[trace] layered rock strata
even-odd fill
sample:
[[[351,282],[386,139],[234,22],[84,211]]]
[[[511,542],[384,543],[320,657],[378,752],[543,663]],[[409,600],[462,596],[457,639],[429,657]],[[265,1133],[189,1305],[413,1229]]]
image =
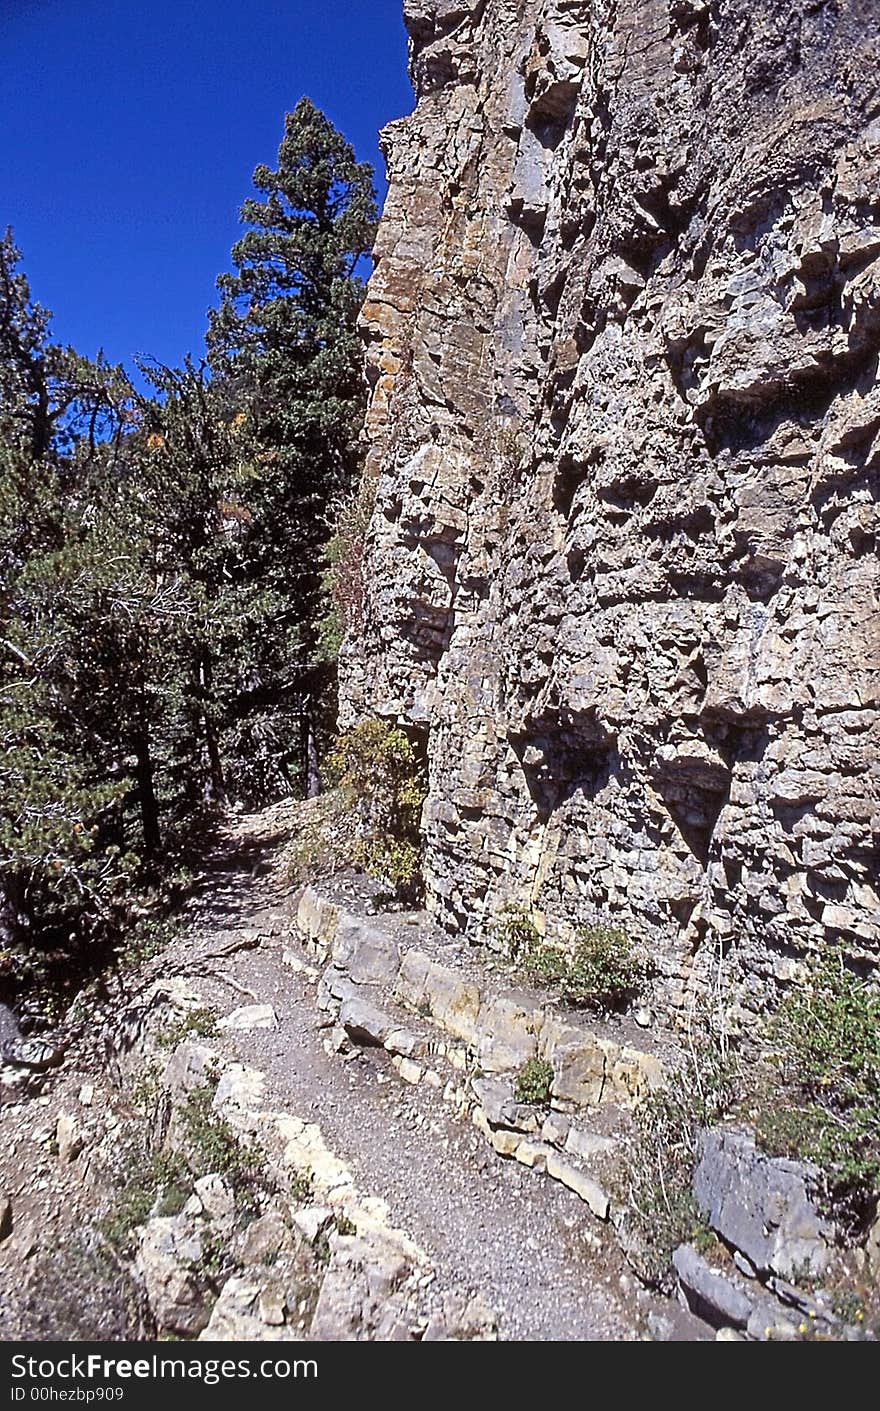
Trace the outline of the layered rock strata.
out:
[[[686,1010],[695,994],[727,984],[745,1021],[816,947],[833,941],[869,967],[878,960],[878,483],[880,291],[880,25],[865,0],[405,0],[417,110],[384,132],[391,185],[364,316],[372,387],[367,485],[376,502],[366,548],[363,619],[343,653],[342,723],[373,714],[401,722],[426,748],[431,786],[425,814],[429,908],[447,926],[487,940],[504,904],[520,905],[557,935],[608,915],[649,944],[659,969],[658,999]]]

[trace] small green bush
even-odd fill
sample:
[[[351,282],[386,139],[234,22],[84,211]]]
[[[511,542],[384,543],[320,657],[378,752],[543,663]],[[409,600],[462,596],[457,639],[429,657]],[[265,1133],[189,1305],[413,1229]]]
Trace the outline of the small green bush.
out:
[[[538,948],[541,942],[541,937],[534,922],[524,909],[508,904],[502,910],[495,924],[496,934],[502,951],[511,961],[518,961]]]
[[[385,882],[400,898],[415,899],[421,888],[421,851],[420,820],[427,789],[426,769],[413,744],[402,729],[376,719],[362,722],[340,739],[330,761],[330,771],[359,814],[361,836],[355,852],[355,861],[371,875]]]
[[[860,1226],[870,1216],[880,1192],[880,996],[845,967],[839,953],[827,954],[814,968],[806,984],[797,988],[783,1001],[773,1029],[785,1090],[764,1112],[758,1123],[759,1138],[769,1150],[810,1160],[821,1169],[827,1196],[838,1217]]]
[[[268,1190],[272,1183],[260,1156],[240,1140],[226,1121],[215,1113],[212,1106],[213,1094],[209,1087],[192,1090],[181,1112],[185,1162],[196,1179],[211,1173],[218,1173],[228,1181],[240,1210],[251,1211],[258,1207],[258,1192]]]
[[[212,1011],[205,1007],[197,1007],[187,1011],[178,1018],[170,1022],[157,1036],[157,1043],[164,1048],[175,1048],[186,1039],[192,1037],[213,1037],[217,1031],[216,1018]]]
[[[551,1086],[554,1074],[552,1064],[546,1060],[535,1057],[524,1062],[517,1075],[515,1089],[516,1100],[529,1105],[544,1106],[549,1104]]]
[[[171,1216],[180,1212],[192,1192],[192,1178],[182,1157],[174,1153],[161,1151],[143,1157],[139,1163],[131,1168],[118,1191],[115,1206],[103,1223],[103,1232],[108,1241],[116,1247],[125,1251],[131,1249],[133,1231],[153,1216]]]
[[[508,952],[529,979],[535,983],[557,991],[562,999],[573,1005],[605,1012],[623,1008],[637,993],[645,974],[645,966],[636,955],[628,938],[623,931],[601,924],[580,928],[571,947],[567,949],[542,941],[532,922],[521,912],[501,920]]]

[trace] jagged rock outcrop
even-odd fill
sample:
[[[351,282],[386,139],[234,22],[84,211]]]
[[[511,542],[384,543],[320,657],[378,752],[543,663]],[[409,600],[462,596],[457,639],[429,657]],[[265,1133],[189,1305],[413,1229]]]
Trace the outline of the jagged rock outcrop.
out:
[[[877,500],[880,421],[880,42],[874,7],[863,0],[405,0],[417,111],[384,131],[391,185],[364,316],[372,386],[367,481],[376,503],[366,549],[364,620],[343,653],[342,723],[373,714],[401,721],[427,748],[431,786],[425,814],[429,906],[442,921],[480,940],[505,902],[520,903],[555,932],[609,913],[652,944],[661,973],[657,993],[673,1009],[717,981],[721,956],[743,1012],[759,1007],[813,947],[834,940],[870,964],[878,960],[878,725]]]

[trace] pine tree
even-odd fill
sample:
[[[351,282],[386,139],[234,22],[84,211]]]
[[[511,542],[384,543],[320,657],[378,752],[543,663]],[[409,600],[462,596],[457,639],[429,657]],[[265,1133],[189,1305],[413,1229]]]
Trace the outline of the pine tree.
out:
[[[276,172],[259,166],[253,178],[259,195],[241,208],[248,230],[232,251],[235,273],[220,277],[221,303],[211,318],[208,365],[149,369],[154,395],[136,395],[121,370],[52,341],[49,314],[33,301],[10,231],[0,242],[0,945],[61,946],[118,938],[147,888],[157,886],[182,846],[229,797],[257,804],[301,785],[313,696],[327,685],[313,666],[322,561],[333,500],[350,486],[357,470],[357,441],[365,401],[357,317],[363,293],[357,265],[371,245],[376,214],[370,173],[326,119],[305,99],[287,119]]]
[[[252,576],[284,597],[290,622],[298,627],[304,655],[313,651],[323,545],[327,542],[331,506],[353,484],[365,399],[362,349],[356,325],[365,290],[357,269],[375,239],[376,210],[371,167],[356,160],[352,149],[323,114],[305,97],[287,117],[276,170],[258,165],[252,179],[262,199],[250,199],[242,206],[241,219],[250,228],[231,251],[235,272],[220,277],[221,304],[211,317],[208,344],[214,374],[226,380],[250,422],[255,474],[248,499],[253,524],[247,538]]]
[[[81,597],[92,572],[76,510],[84,479],[96,455],[108,455],[123,421],[124,377],[102,359],[90,363],[49,340],[49,314],[33,302],[10,231],[0,243],[0,941],[38,927],[46,936],[66,938],[76,916],[90,909],[105,913],[121,881],[123,848],[114,842],[110,854],[103,847],[107,823],[126,788],[91,758],[91,726],[77,720],[72,701],[78,661],[90,637],[81,618],[73,622],[65,609],[72,595]]]

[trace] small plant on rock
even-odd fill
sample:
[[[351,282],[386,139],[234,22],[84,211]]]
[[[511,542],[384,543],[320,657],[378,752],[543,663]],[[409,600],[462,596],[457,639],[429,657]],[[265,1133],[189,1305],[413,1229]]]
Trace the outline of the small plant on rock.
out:
[[[153,1216],[171,1216],[179,1213],[192,1192],[192,1179],[183,1158],[174,1153],[162,1151],[148,1154],[131,1152],[134,1163],[127,1169],[117,1190],[114,1207],[105,1219],[102,1227],[104,1236],[117,1248],[127,1250],[131,1247],[134,1230]]]
[[[538,1106],[548,1106],[550,1099],[550,1092],[554,1074],[552,1065],[549,1061],[534,1057],[524,1063],[516,1076],[515,1095],[518,1102]]]
[[[533,953],[541,944],[540,934],[534,922],[525,909],[507,904],[501,911],[495,924],[495,930],[502,952],[511,960],[516,962]]]
[[[217,1031],[216,1018],[212,1011],[205,1007],[197,1007],[187,1011],[160,1031],[157,1037],[157,1043],[164,1048],[175,1048],[187,1038],[196,1037],[204,1038],[214,1036]]]
[[[259,1154],[240,1140],[228,1123],[214,1112],[212,1105],[213,1093],[209,1087],[193,1089],[181,1113],[184,1158],[195,1179],[214,1172],[225,1178],[232,1190],[238,1207],[246,1212],[258,1208],[260,1194],[269,1191],[274,1185]]]

